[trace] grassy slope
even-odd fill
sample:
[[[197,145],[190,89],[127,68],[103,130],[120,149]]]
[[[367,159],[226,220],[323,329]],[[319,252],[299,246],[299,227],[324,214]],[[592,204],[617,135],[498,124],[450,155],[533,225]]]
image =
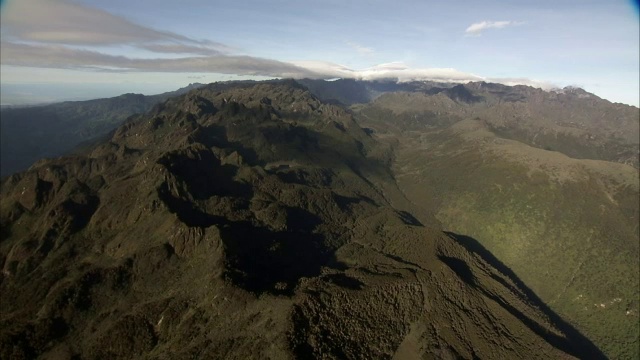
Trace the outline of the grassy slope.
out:
[[[512,140],[500,139],[490,132],[478,121],[463,121],[448,130],[416,133],[404,136],[398,148],[395,170],[399,185],[413,202],[428,203],[438,218],[448,230],[473,236],[520,277],[555,310],[570,320],[589,336],[613,358],[638,358],[638,320],[638,211],[638,179],[636,170],[629,166],[599,161],[571,159],[561,154],[530,147]]]

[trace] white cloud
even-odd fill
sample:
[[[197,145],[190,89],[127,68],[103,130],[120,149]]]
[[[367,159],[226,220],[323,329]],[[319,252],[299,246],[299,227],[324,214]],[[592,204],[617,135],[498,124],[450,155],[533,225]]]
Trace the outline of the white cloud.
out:
[[[558,85],[547,81],[543,81],[539,80],[524,78],[488,78],[484,81],[495,83],[499,83],[505,85],[511,86],[520,85],[525,85],[546,90],[551,90],[558,87]]]
[[[389,79],[401,82],[414,81],[425,81],[458,82],[481,81],[485,79],[481,77],[473,74],[463,72],[450,68],[421,68],[414,69],[401,62],[386,63],[363,69],[351,69],[344,66],[327,62],[315,61],[302,61],[292,63],[303,69],[304,68],[315,74],[320,78],[348,78],[362,80],[374,80]]]
[[[481,21],[483,22],[474,23],[469,26],[464,32],[469,35],[478,36],[484,31],[488,29],[500,29],[509,26],[517,25],[521,24],[520,22],[510,21]]]

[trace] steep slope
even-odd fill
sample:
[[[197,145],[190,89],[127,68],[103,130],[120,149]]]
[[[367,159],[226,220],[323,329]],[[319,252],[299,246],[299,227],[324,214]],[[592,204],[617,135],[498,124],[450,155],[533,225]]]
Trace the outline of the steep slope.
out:
[[[3,108],[0,113],[0,176],[5,176],[27,168],[36,161],[42,158],[60,156],[70,151],[83,142],[87,141],[106,134],[115,128],[131,115],[148,111],[152,106],[170,97],[182,94],[202,84],[192,84],[184,88],[171,92],[149,96],[138,94],[126,94],[111,98],[82,101],[67,102],[38,106],[14,108]]]
[[[2,233],[0,251],[3,270],[0,285],[0,353],[3,358],[167,358],[540,358],[603,357],[597,348],[545,307],[511,273],[493,266],[496,260],[471,249],[467,240],[423,226],[412,215],[392,207],[386,200],[393,188],[388,152],[368,135],[344,109],[320,102],[295,82],[211,85],[163,103],[145,115],[131,118],[106,141],[85,154],[41,162],[28,171],[5,178],[0,185]]]
[[[592,111],[602,101],[588,97],[569,98],[572,94],[550,94],[524,87],[496,87],[505,91],[501,99],[484,94],[482,104],[458,104],[446,94],[398,93],[384,95],[373,103],[356,107],[362,125],[367,126],[376,137],[395,145],[394,176],[406,196],[414,202],[416,216],[435,216],[447,230],[474,237],[502,262],[510,268],[552,308],[568,319],[599,345],[613,358],[637,358],[640,333],[638,300],[640,296],[638,181],[637,168],[615,162],[571,158],[559,152],[541,149],[530,142],[515,141],[496,125],[501,123],[525,131],[529,125],[551,130],[561,116],[580,108],[585,100],[596,104],[579,111]],[[610,124],[601,125],[594,120],[603,113],[582,117],[580,112],[573,113],[573,122],[582,124],[598,137],[612,130],[617,118],[622,129],[633,128],[632,116],[626,117],[627,110],[637,113],[638,109],[621,106],[622,112],[613,112]],[[522,92],[530,92],[545,99],[505,105],[499,103]],[[511,114],[530,111],[530,117],[511,120]],[[545,98],[554,96],[567,105],[563,107]],[[579,146],[564,144],[572,151],[581,151]],[[604,109],[614,109],[617,105],[605,105]],[[471,91],[472,96],[480,97],[482,93]],[[589,141],[582,143],[585,147],[594,145]],[[626,143],[631,149],[633,138]],[[584,137],[569,137],[577,141]],[[507,107],[516,112],[506,113]]]

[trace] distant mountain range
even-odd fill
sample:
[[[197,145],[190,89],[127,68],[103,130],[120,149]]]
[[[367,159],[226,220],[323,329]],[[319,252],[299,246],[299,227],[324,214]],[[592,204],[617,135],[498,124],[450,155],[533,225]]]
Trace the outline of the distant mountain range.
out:
[[[158,101],[127,95],[120,97],[131,113],[122,124],[106,114],[121,108],[109,99],[102,110],[76,124],[74,132],[57,132],[75,151],[67,156],[38,161],[29,170],[4,177],[0,184],[0,357],[5,358],[368,358],[638,358],[640,299],[638,175],[638,108],[610,103],[574,87],[550,92],[523,86],[511,87],[486,83],[454,84],[300,80],[214,83]],[[73,104],[75,113],[82,113],[82,102]]]
[[[119,125],[129,116],[148,111],[153,105],[202,85],[197,83],[178,90],[157,95],[125,94],[112,98],[81,101],[73,101],[44,105],[13,107],[3,107],[0,111],[0,176],[8,175],[27,168],[36,161],[46,157],[57,157],[69,152],[82,143],[104,135]]]
[[[422,125],[430,119],[441,124],[445,116],[447,125],[470,117],[484,122],[488,128],[502,138],[516,140],[531,146],[563,153],[573,158],[603,160],[625,163],[638,168],[639,160],[638,144],[640,132],[637,107],[609,102],[579,88],[570,87],[548,91],[520,85],[512,86],[481,82],[462,84],[447,84],[427,82],[400,83],[378,82],[364,82],[352,80],[340,80],[333,82],[303,80],[303,84],[325,101],[341,103],[347,105],[376,101],[376,111],[382,108],[395,114],[411,113],[420,118]]]
[[[344,79],[333,81],[311,80],[298,80],[322,100],[331,103],[347,105],[370,102],[384,94],[412,93],[416,96],[450,99],[453,103],[438,103],[438,107],[429,108],[428,113],[447,111],[448,115],[460,119],[472,112],[480,117],[484,117],[491,129],[503,137],[520,141],[533,146],[561,152],[575,158],[599,159],[625,163],[639,167],[637,108],[620,104],[612,104],[580,89],[568,87],[549,92],[525,86],[511,87],[499,84],[477,83],[458,85],[449,83],[423,82],[360,81]],[[2,108],[0,115],[0,177],[25,169],[41,158],[59,156],[73,150],[77,146],[106,134],[130,116],[148,111],[153,106],[173,96],[185,93],[203,84],[194,83],[178,90],[157,95],[126,94],[112,98],[67,102],[38,106]],[[389,102],[397,101],[396,97],[391,96]]]

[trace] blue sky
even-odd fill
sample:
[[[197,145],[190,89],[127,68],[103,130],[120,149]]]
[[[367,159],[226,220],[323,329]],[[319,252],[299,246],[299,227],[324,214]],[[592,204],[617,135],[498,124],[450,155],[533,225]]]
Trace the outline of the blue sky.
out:
[[[513,84],[519,83],[545,88],[579,86],[609,100],[638,106],[640,84],[639,15],[633,1],[458,1],[288,1],[116,0],[6,0],[2,6],[0,67],[2,104],[11,104],[111,96],[126,92],[156,93],[173,90],[189,83],[236,79],[278,77],[353,78],[372,79],[392,77],[401,81],[427,79],[462,82],[482,80]]]

